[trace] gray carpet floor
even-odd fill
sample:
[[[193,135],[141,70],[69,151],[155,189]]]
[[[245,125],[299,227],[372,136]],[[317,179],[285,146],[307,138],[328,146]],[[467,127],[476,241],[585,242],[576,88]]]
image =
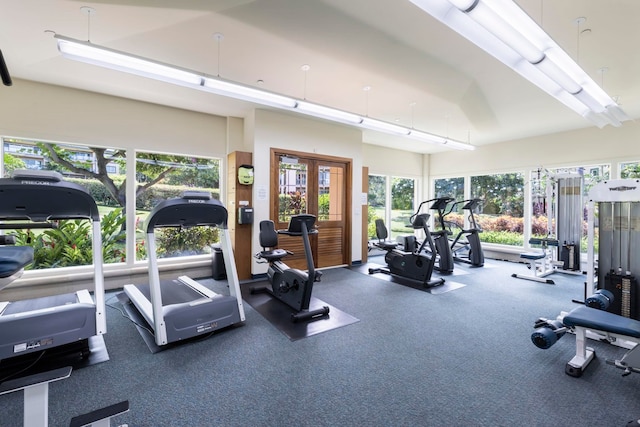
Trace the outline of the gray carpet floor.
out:
[[[620,358],[625,350],[594,341],[597,357],[580,379],[564,375],[564,364],[575,354],[575,337],[567,335],[549,350],[539,350],[530,341],[533,323],[537,317],[552,317],[575,306],[570,300],[582,298],[584,277],[554,274],[555,286],[510,277],[512,273],[527,273],[526,265],[489,260],[483,269],[456,264],[456,274],[445,279],[464,285],[443,293],[427,293],[358,270],[343,268],[326,270],[321,282],[315,285],[313,295],[361,320],[353,324],[292,342],[246,303],[246,323],[203,339],[152,355],[133,325],[116,308],[109,308],[106,342],[111,360],[73,372],[70,378],[50,384],[50,426],[67,426],[72,417],[128,398],[131,410],[117,417],[111,425],[146,426],[532,426],[624,426],[628,420],[640,417],[640,375],[621,376],[622,372],[605,363],[606,358]],[[22,393],[0,396],[0,426],[21,426]],[[115,307],[119,305],[114,293],[109,293],[109,303]],[[213,289],[225,283],[208,281]]]

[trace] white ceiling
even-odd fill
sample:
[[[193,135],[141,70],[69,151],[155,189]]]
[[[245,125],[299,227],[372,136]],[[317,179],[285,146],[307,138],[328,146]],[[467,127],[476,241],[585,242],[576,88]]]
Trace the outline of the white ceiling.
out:
[[[89,2],[72,0],[0,0],[0,46],[16,86],[24,79],[87,90],[224,116],[244,117],[253,105],[63,59],[58,52],[51,32],[113,48],[252,86],[262,79],[264,89],[434,133],[478,145],[586,127],[597,128],[434,19],[406,0],[106,0]],[[640,28],[635,20],[640,18],[640,0],[516,0],[518,4],[556,40],[611,97],[618,97],[621,107],[633,119],[640,117]],[[365,142],[425,153],[443,150],[427,144],[366,131]],[[97,10],[91,17],[81,12],[82,5]],[[587,19],[580,27],[575,22],[579,16]],[[217,42],[213,33],[223,33],[223,39]],[[301,71],[302,64],[310,65],[310,71]],[[0,96],[12,87],[0,87]],[[606,74],[598,71],[608,66]]]

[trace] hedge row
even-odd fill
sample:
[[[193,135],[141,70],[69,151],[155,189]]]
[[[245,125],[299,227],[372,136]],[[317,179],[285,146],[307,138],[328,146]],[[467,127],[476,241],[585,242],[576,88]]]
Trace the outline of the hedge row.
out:
[[[198,188],[183,186],[159,184],[154,185],[148,189],[137,198],[137,209],[146,210],[150,210],[162,200],[178,197],[185,191],[201,191],[210,192],[213,198],[220,199],[220,193],[219,189],[205,188]],[[119,203],[115,201],[102,183],[95,179],[67,178],[68,181],[77,183],[87,189],[98,205],[113,207],[120,207]],[[114,183],[118,186],[123,182],[124,177],[114,179]]]

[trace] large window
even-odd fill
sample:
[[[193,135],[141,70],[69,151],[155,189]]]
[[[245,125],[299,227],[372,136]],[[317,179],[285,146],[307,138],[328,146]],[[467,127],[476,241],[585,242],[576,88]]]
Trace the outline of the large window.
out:
[[[3,176],[10,176],[14,170],[27,168],[59,171],[66,180],[83,185],[97,202],[101,218],[104,263],[130,263],[146,257],[143,227],[144,221],[151,209],[163,199],[179,196],[185,190],[207,191],[219,199],[220,160],[152,153],[137,153],[134,170],[127,173],[127,151],[116,148],[91,147],[68,144],[11,139],[3,139]],[[91,264],[91,238],[87,227],[82,221],[68,220],[59,222],[55,229],[14,230],[20,244],[31,244],[35,249],[34,262],[29,268],[36,269]],[[211,244],[217,240],[217,230],[202,232],[195,230],[168,230],[158,237],[158,253],[160,257],[197,254],[207,252]],[[135,186],[136,202],[132,212],[127,212],[127,185]],[[127,241],[136,242],[136,256],[127,253]],[[136,218],[136,226],[127,230],[127,217]],[[135,176],[135,182],[128,180],[127,176]]]
[[[456,177],[452,178],[435,179],[434,188],[435,192],[434,197],[438,198],[443,197],[451,197],[457,202],[464,200],[464,177]],[[459,228],[464,228],[464,224],[463,203],[456,203],[451,212],[446,215],[445,220],[451,223],[455,223]]]
[[[389,238],[395,238],[395,237],[412,233],[412,230],[407,227],[410,222],[410,216],[414,213],[416,205],[416,194],[417,188],[415,179],[409,178],[375,175],[369,175],[369,181],[368,204],[369,208],[368,219],[368,230],[369,238],[375,238],[375,219],[383,219],[389,232]]]
[[[413,230],[408,228],[411,216],[415,210],[415,195],[416,187],[414,179],[393,177],[391,179],[391,211],[390,228],[390,238],[394,238],[399,236],[413,233]]]
[[[480,239],[484,242],[516,246],[523,246],[524,212],[524,177],[522,173],[505,173],[499,174],[476,176],[471,176],[471,198],[482,199],[476,219],[483,231],[480,235]]]
[[[189,156],[171,155],[146,152],[137,152],[136,158],[136,259],[146,259],[144,224],[150,212],[157,204],[166,199],[178,197],[185,191],[196,191],[210,194],[214,199],[219,199],[219,161],[215,159],[200,158]],[[218,242],[218,229],[206,226],[181,229],[177,228],[164,228],[156,230],[157,250],[157,256],[161,258],[210,253],[212,244]]]
[[[387,196],[387,177],[379,175],[368,175],[368,238],[371,239],[376,238],[375,219],[381,219],[385,220],[386,216]]]

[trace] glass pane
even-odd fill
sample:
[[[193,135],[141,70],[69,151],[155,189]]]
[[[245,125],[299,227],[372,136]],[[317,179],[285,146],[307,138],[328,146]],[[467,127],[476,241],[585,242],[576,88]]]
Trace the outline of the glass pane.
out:
[[[436,179],[434,183],[435,185],[435,197],[450,197],[457,201],[462,201],[464,198],[464,177],[457,177],[453,178]],[[446,221],[456,224],[460,228],[464,228],[464,216],[463,209],[464,203],[457,203],[451,212],[446,215]]]
[[[540,238],[545,238],[550,234],[548,215],[550,205],[547,199],[547,187],[548,181],[546,177],[546,171],[541,170],[531,171],[531,179],[530,179],[532,211],[531,230],[531,237]]]
[[[375,175],[368,175],[368,226],[367,230],[369,239],[376,239],[375,219],[385,219],[386,195],[386,183],[387,179],[385,176]]]
[[[103,256],[105,263],[117,263],[125,260],[125,234],[124,225],[125,219],[123,211],[125,203],[124,174],[121,168],[124,163],[124,152],[120,150],[66,144],[14,139],[3,139],[4,176],[8,177],[17,169],[55,170],[63,175],[65,180],[78,184],[86,188],[97,203],[101,217]],[[69,220],[60,220],[54,229],[25,229],[10,231],[6,234],[16,234],[18,245],[29,245],[34,247],[34,262],[27,268],[34,269],[52,268],[92,264],[91,225],[89,221]]]
[[[627,178],[640,178],[640,162],[626,162],[624,163],[620,163],[619,167],[620,173],[620,177],[624,179]]]
[[[325,166],[319,165],[318,170],[318,221],[340,221],[343,219],[344,177],[344,168],[338,167]]]
[[[209,193],[214,199],[219,199],[219,169],[220,163],[218,159],[198,158],[190,156],[182,156],[143,152],[137,152],[136,157],[136,260],[146,259],[145,234],[144,224],[151,210],[161,201],[181,196],[184,191],[200,191]],[[211,227],[192,227],[187,229],[167,228],[158,229],[155,233],[158,258],[172,257],[210,253],[212,244],[218,242],[219,229]]]
[[[307,193],[307,175],[308,169],[307,164],[286,162],[279,161],[279,202],[278,208],[279,215],[278,220],[281,222],[289,222],[292,215],[307,213],[307,205],[306,201]]]
[[[483,200],[479,207],[479,214],[475,217],[483,231],[480,235],[480,239],[484,242],[518,246],[523,246],[524,177],[522,173],[507,173],[490,175],[476,176],[471,176],[471,197]]]
[[[410,216],[414,213],[415,205],[415,180],[406,178],[391,177],[391,224],[388,226],[390,238],[393,239],[399,235],[413,234],[413,230],[407,227],[410,223]]]

